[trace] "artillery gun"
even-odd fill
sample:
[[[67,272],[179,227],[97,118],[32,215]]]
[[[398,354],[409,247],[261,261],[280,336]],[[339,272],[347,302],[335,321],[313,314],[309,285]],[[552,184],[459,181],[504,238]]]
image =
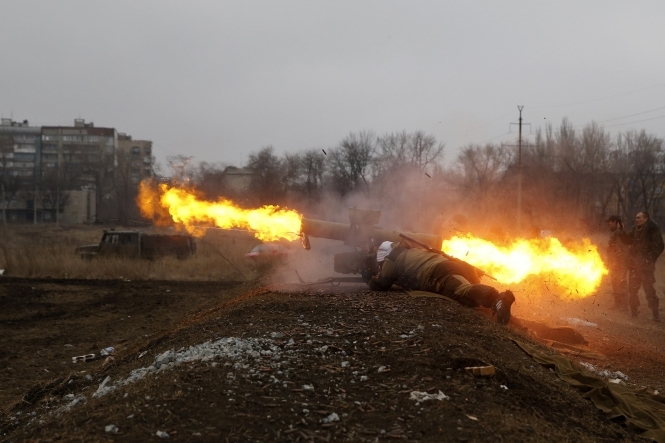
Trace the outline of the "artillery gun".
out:
[[[334,271],[343,274],[351,274],[372,275],[378,271],[378,266],[376,262],[376,251],[379,245],[385,241],[400,242],[402,238],[399,231],[390,230],[378,227],[381,215],[380,211],[353,208],[349,208],[349,224],[303,218],[301,226],[301,238],[304,249],[311,249],[309,237],[330,239],[342,241],[347,245],[352,246],[355,250],[334,255]],[[421,233],[404,233],[410,237],[424,244],[433,245],[440,245],[442,240],[441,236],[433,234]],[[356,281],[359,279],[332,279],[340,282]]]
[[[376,254],[378,246],[385,241],[397,242],[405,240],[414,247],[419,247],[434,253],[442,255],[448,259],[460,262],[474,269],[479,277],[486,276],[493,280],[497,280],[483,271],[430,245],[442,245],[442,236],[435,234],[402,232],[384,229],[376,226],[380,221],[381,211],[349,208],[349,224],[332,222],[303,218],[301,225],[301,238],[304,249],[311,249],[309,237],[324,238],[342,241],[347,245],[354,247],[354,251],[334,254],[334,272],[345,274],[360,274],[363,278],[328,278],[314,283],[365,282],[379,270],[376,260]],[[306,283],[297,275],[302,285]]]

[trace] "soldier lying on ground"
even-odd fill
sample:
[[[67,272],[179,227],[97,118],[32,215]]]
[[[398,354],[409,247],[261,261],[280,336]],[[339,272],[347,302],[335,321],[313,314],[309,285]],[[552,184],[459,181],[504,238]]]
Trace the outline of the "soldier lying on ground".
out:
[[[498,322],[502,324],[507,324],[511,315],[511,305],[516,299],[511,291],[499,292],[493,287],[481,284],[475,268],[463,262],[449,260],[441,255],[424,249],[413,248],[405,241],[397,243],[383,242],[377,252],[377,262],[380,268],[378,273],[367,280],[371,290],[388,290],[394,283],[407,290],[421,290],[437,293],[448,297],[465,306],[472,307],[480,306],[491,309],[496,313]]]

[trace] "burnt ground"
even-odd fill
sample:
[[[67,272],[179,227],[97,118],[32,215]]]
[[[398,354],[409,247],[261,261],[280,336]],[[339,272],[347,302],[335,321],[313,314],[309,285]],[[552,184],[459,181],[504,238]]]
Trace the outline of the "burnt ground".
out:
[[[361,287],[310,289],[282,286],[268,288],[235,283],[203,282],[147,282],[2,279],[0,283],[0,400],[3,407],[0,425],[0,441],[135,441],[158,440],[157,431],[167,432],[171,441],[497,441],[644,441],[602,416],[588,400],[522,352],[511,340],[532,342],[530,338],[498,325],[482,313],[443,299],[411,297],[398,291],[375,293]],[[663,389],[663,327],[646,321],[634,322],[622,313],[610,313],[596,299],[571,305],[597,326],[577,328],[589,341],[591,349],[607,357],[584,361],[630,375],[629,385]],[[220,358],[190,362],[149,374],[135,383],[127,384],[97,399],[91,396],[108,376],[113,382],[126,379],[133,369],[150,366],[161,353],[228,337],[237,337],[236,343],[261,338],[266,352],[242,359]],[[94,352],[105,346],[116,346],[114,361],[97,360],[89,363],[71,364],[71,356]],[[464,370],[465,366],[493,364],[498,370],[493,377],[475,377]],[[409,398],[412,391],[445,394],[449,399],[418,402]],[[116,425],[118,433],[105,432],[106,425]],[[334,412],[339,420],[325,422]],[[543,352],[556,352],[541,345]]]

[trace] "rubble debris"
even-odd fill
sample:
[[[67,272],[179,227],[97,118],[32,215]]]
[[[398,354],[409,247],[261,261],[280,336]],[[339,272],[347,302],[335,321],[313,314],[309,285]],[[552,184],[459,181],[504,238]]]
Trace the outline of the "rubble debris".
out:
[[[491,376],[495,374],[496,370],[494,366],[490,365],[486,366],[468,367],[465,367],[465,370],[476,376]]]
[[[88,362],[94,360],[96,356],[95,354],[87,354],[85,355],[84,355],[72,357],[72,363],[84,362]]]
[[[105,432],[110,433],[116,434],[119,432],[119,428],[113,424],[112,424],[105,426]]]
[[[334,412],[322,419],[321,420],[322,423],[329,423],[336,422],[340,421],[339,415]]]
[[[100,397],[115,389],[115,388],[112,387],[106,388],[106,385],[110,382],[111,378],[110,376],[107,376],[99,386],[96,392],[91,395],[95,398]]]
[[[103,357],[106,357],[114,353],[115,350],[114,347],[106,347],[100,351],[100,355]]]
[[[613,372],[605,369],[603,370],[599,369],[592,364],[585,362],[580,362],[580,365],[589,371],[598,375],[605,378],[612,379],[620,379],[626,381],[630,380],[628,376],[620,371]]]
[[[260,338],[243,338],[230,337],[220,339],[214,342],[209,341],[177,351],[173,350],[168,350],[157,356],[151,366],[134,369],[125,380],[117,380],[112,386],[102,383],[104,387],[100,386],[95,394],[100,397],[114,391],[118,387],[133,383],[142,379],[147,375],[151,373],[164,371],[182,363],[199,361],[207,362],[217,358],[226,358],[237,361],[236,365],[242,365],[241,361],[253,360],[265,357],[279,358],[282,351],[272,340]]]
[[[170,437],[168,433],[160,430],[159,429],[156,433],[156,436],[160,438],[168,438]]]
[[[409,399],[414,400],[420,403],[425,401],[432,400],[448,400],[451,398],[444,394],[439,390],[437,394],[428,394],[427,392],[415,391],[411,391]]]
[[[561,320],[563,320],[570,324],[575,325],[590,327],[597,327],[597,324],[584,320],[578,318],[562,317],[561,316]]]

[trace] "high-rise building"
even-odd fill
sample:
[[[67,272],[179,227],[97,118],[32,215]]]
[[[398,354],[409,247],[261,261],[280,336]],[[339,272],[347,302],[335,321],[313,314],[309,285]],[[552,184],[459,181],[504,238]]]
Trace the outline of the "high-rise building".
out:
[[[73,126],[29,126],[28,121],[18,122],[3,118],[0,127],[0,203],[2,207],[2,221],[45,222],[59,220],[69,222],[94,222],[102,220],[114,220],[126,218],[127,208],[131,203],[131,192],[142,179],[153,175],[152,142],[147,140],[132,140],[130,135],[118,134],[115,128],[101,128],[83,119],[75,119]]]
[[[146,140],[133,140],[131,135],[120,133],[118,135],[118,149],[116,157],[117,161],[117,168],[127,168],[129,179],[132,184],[137,184],[144,179],[152,177],[154,172],[153,170],[152,141]]]

